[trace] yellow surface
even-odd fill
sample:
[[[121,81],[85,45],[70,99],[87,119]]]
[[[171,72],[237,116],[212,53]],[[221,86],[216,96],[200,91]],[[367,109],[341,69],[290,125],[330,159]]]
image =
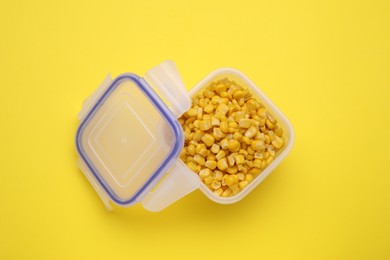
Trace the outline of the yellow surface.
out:
[[[99,3],[95,1],[0,1],[1,130],[0,135],[1,178],[0,187],[0,259],[138,259],[142,257],[153,259],[390,259],[390,101],[390,1],[193,1],[131,1]],[[215,68],[227,66],[236,67],[249,76],[290,118],[296,130],[296,144],[291,154],[272,175],[240,203],[228,206],[215,204],[197,191],[159,214],[149,213],[139,206],[108,212],[77,167],[74,143],[78,112],[84,99],[94,90],[110,71],[114,75],[129,71],[142,75],[147,69],[168,58],[176,62],[189,89]]]

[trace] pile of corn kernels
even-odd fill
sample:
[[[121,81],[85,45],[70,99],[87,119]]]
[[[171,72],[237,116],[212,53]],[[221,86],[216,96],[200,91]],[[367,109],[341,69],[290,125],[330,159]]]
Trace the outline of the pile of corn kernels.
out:
[[[242,190],[272,162],[278,152],[284,145],[283,130],[262,104],[257,101],[247,89],[226,78],[209,84],[198,94],[192,98],[192,106],[179,120],[183,128],[185,137],[185,145],[180,157],[192,171],[198,174],[204,184],[218,196],[227,197],[234,196]]]

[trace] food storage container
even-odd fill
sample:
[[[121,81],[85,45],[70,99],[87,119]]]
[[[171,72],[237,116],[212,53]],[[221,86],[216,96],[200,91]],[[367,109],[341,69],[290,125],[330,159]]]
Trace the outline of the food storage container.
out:
[[[148,211],[160,211],[172,203],[191,192],[199,188],[209,198],[217,203],[226,204],[235,203],[244,197],[267,177],[287,155],[291,151],[294,140],[294,133],[291,124],[281,112],[256,85],[238,70],[227,68],[214,71],[201,81],[188,94],[175,65],[172,61],[165,61],[147,72],[145,79],[129,72],[112,79],[108,75],[98,89],[84,102],[83,107],[79,115],[80,124],[76,136],[76,145],[79,156],[79,167],[93,186],[107,208],[112,209],[111,201],[120,206],[130,206],[140,202]],[[243,190],[235,196],[225,198],[217,196],[202,183],[197,175],[190,170],[179,158],[184,142],[183,130],[177,119],[191,107],[191,96],[198,92],[210,82],[227,77],[248,88],[257,99],[262,102],[272,115],[277,119],[285,134],[286,144],[272,163]]]

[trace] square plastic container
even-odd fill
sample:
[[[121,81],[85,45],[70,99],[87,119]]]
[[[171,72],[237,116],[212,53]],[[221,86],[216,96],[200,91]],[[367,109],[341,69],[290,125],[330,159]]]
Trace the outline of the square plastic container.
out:
[[[287,155],[293,146],[294,138],[293,128],[287,119],[280,111],[244,74],[234,69],[220,69],[211,73],[188,93],[173,62],[166,61],[146,72],[146,80],[134,74],[122,74],[113,80],[108,76],[97,90],[84,102],[82,110],[79,114],[80,123],[76,137],[76,146],[80,157],[79,162],[80,168],[97,192],[108,209],[112,209],[111,202],[121,206],[130,206],[140,202],[149,211],[159,211],[189,193],[198,188],[209,198],[218,203],[225,204],[234,203],[242,199],[268,176]],[[286,140],[286,144],[276,157],[274,161],[242,191],[233,197],[224,198],[217,196],[208,189],[200,180],[178,157],[184,145],[184,138],[183,131],[177,119],[192,106],[190,97],[198,92],[210,82],[226,77],[248,88],[259,101],[263,103],[280,124],[284,131]]]
[[[214,71],[208,75],[189,91],[190,97],[194,96],[212,82],[225,78],[236,82],[237,84],[247,88],[258,101],[262,103],[275,119],[277,119],[278,123],[283,130],[285,141],[284,147],[276,154],[275,158],[270,165],[269,165],[251,182],[244,189],[234,196],[228,197],[222,197],[215,194],[202,182],[199,189],[210,199],[215,202],[222,204],[229,204],[238,202],[242,199],[265,179],[283,160],[291,151],[295,139],[293,127],[287,118],[267,96],[245,75],[237,69],[229,68],[222,68]]]

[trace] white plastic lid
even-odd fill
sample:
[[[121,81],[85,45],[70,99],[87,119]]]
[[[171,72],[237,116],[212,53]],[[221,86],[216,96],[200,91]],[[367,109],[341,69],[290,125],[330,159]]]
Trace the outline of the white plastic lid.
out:
[[[160,210],[179,198],[198,187],[200,183],[198,177],[181,164],[178,158],[184,144],[183,132],[177,118],[190,107],[191,102],[177,74],[173,63],[165,62],[149,71],[148,74],[154,86],[170,107],[165,104],[145,80],[134,74],[122,74],[112,81],[104,91],[98,91],[93,98],[86,103],[87,107],[80,113],[81,123],[77,132],[76,144],[81,160],[81,167],[104,201],[106,195],[113,201],[120,205],[131,205],[140,201],[149,193],[148,197],[144,201],[143,205],[152,211]],[[174,178],[166,178],[153,193],[149,192],[169,170]]]

